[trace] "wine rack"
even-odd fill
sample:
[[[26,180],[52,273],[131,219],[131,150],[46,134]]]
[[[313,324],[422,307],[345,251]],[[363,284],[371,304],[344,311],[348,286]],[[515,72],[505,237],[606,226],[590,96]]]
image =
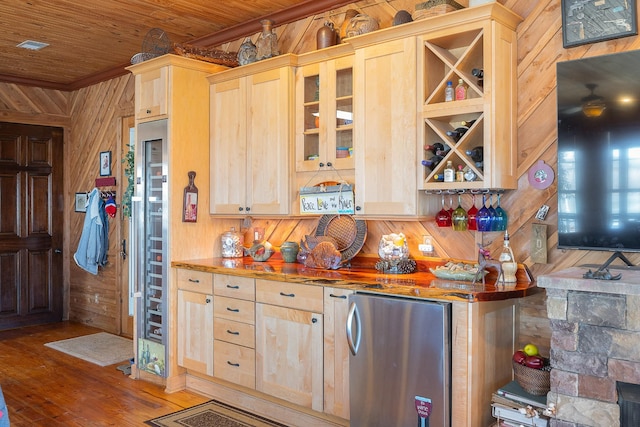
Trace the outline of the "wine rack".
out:
[[[515,41],[506,44],[486,22],[468,26],[464,32],[439,32],[421,37],[421,52],[424,72],[422,79],[422,108],[418,142],[422,147],[422,159],[429,161],[435,154],[427,147],[439,142],[448,147],[439,163],[427,166],[420,165],[419,181],[421,190],[505,189],[517,187],[515,175],[517,141],[515,135],[515,84],[513,78]],[[445,101],[445,87],[450,80],[455,87],[461,79],[467,89],[467,95],[465,100]],[[466,179],[456,182],[443,182],[443,171],[448,161],[457,169],[462,166]],[[447,133],[461,128],[467,121],[472,123],[459,139],[450,137]],[[481,150],[483,157],[482,161],[476,161],[467,153],[473,150]],[[481,80],[472,73],[474,69],[483,71],[484,75]]]

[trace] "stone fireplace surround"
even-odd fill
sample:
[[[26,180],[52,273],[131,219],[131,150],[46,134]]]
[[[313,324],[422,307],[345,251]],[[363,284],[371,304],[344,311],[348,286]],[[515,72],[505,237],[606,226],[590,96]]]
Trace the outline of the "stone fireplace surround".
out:
[[[547,404],[555,403],[557,412],[551,423],[551,427],[613,427],[620,426],[620,412],[616,387],[617,381],[640,385],[640,271],[610,266],[610,270],[613,275],[621,273],[623,277],[618,281],[584,279],[582,275],[590,269],[586,267],[574,267],[537,278],[537,285],[547,291],[547,311],[552,331],[551,344],[551,390],[547,396]]]

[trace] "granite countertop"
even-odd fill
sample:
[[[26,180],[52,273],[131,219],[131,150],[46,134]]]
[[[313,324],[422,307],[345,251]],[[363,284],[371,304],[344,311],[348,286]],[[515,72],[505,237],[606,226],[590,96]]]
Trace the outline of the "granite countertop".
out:
[[[429,269],[445,264],[449,260],[436,258],[416,260],[417,267],[415,272],[407,274],[387,274],[378,272],[374,266],[379,259],[375,257],[359,256],[351,260],[350,265],[334,270],[308,268],[299,263],[286,263],[280,258],[280,254],[276,253],[267,262],[255,262],[251,257],[235,258],[212,258],[171,262],[172,267],[199,271],[305,284],[325,286],[417,298],[472,302],[502,300],[522,297],[533,294],[539,290],[525,265],[520,265],[516,275],[517,283],[508,285],[496,284],[496,272],[490,271],[486,277],[484,286],[481,281],[474,284],[470,281],[447,280],[437,278]]]

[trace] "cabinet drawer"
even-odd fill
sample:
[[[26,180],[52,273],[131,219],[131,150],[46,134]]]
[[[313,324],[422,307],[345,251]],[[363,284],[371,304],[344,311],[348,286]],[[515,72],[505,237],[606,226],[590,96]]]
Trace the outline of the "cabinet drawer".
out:
[[[229,343],[236,344],[251,348],[255,348],[255,327],[254,325],[221,318],[214,318],[214,339],[224,341]]]
[[[293,283],[282,282],[256,279],[256,301],[264,303],[305,310],[319,313],[323,313],[323,287],[319,286],[304,285]]]
[[[240,277],[227,275],[215,274],[214,277],[214,294],[224,296],[246,300],[255,300],[255,282],[253,278]]]
[[[178,289],[188,290],[191,291],[209,294],[213,294],[213,274],[211,273],[185,269],[177,269],[177,285]]]
[[[255,389],[255,350],[253,349],[216,340],[214,343],[214,376],[221,379],[253,389]]]
[[[251,324],[255,324],[255,304],[254,302],[219,296],[214,296],[214,316],[218,318],[222,318],[236,321]]]

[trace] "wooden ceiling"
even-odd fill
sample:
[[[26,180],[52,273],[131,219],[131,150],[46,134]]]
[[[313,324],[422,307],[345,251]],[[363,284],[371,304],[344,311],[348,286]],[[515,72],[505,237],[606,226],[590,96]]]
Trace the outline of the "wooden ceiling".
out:
[[[310,15],[351,3],[344,0],[223,0],[14,0],[0,1],[0,81],[64,90],[72,90],[123,74],[133,55],[141,51],[146,36],[152,28],[162,28],[171,42],[186,43],[207,47],[216,46],[260,31],[260,20],[266,18],[274,19],[276,26],[297,20]],[[48,43],[48,47],[38,51],[15,47],[26,40]]]

